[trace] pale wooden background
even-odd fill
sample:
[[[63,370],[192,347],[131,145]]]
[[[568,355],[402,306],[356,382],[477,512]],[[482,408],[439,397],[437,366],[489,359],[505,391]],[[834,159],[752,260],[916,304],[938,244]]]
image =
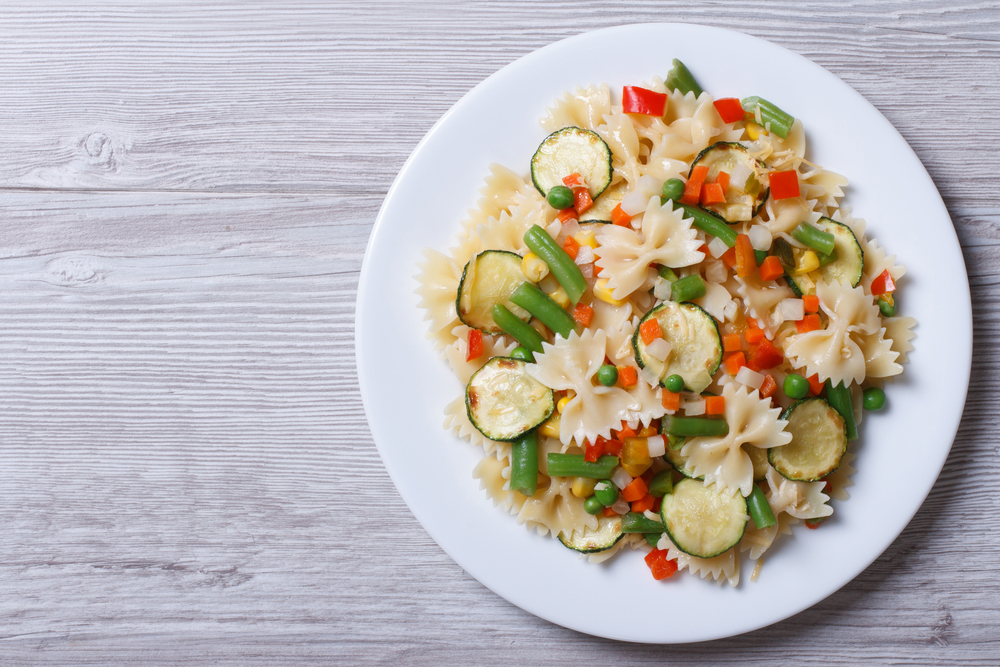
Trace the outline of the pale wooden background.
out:
[[[997,424],[1000,206],[1000,3],[962,1],[894,2],[689,0],[682,2],[273,2],[271,7],[189,3],[0,6],[0,638],[0,664],[558,664],[994,664],[1000,663],[1000,510]],[[433,123],[467,90],[513,59],[566,36],[609,25],[666,19],[735,28],[781,44],[823,65],[855,87],[893,122],[920,156],[944,195],[962,240],[973,290],[976,333],[972,385],[962,427],[943,473],[915,520],[881,558],[856,580],[810,610],[777,625],[730,640],[669,648],[629,645],[586,637],[534,618],[486,590],[451,561],[421,529],[394,490],[369,436],[355,377],[352,316],[364,247],[382,199],[407,155]],[[941,392],[957,390],[942,369]]]

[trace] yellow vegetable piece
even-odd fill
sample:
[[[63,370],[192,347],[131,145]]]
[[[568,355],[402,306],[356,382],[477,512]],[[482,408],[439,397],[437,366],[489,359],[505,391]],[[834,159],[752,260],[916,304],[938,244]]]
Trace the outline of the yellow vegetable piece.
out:
[[[549,298],[558,303],[561,308],[569,308],[573,303],[569,300],[569,296],[566,292],[566,290],[561,287],[551,294],[549,294]]]
[[[646,438],[651,437],[657,435],[657,431],[651,424],[650,426],[644,427],[637,433],[637,436]]]
[[[621,461],[622,468],[632,477],[639,477],[649,469],[652,462],[649,454],[647,438],[637,437],[634,438],[626,438],[623,444]]]
[[[547,437],[559,438],[560,426],[560,417],[559,413],[555,413],[539,427],[539,433]]]
[[[815,252],[811,250],[802,253],[801,257],[798,259],[795,270],[795,274],[804,274],[818,269],[820,265],[819,259]]]
[[[561,414],[564,410],[565,406],[572,400],[572,397],[566,396],[559,400],[556,406],[557,412]]]
[[[576,477],[572,483],[571,490],[574,496],[584,499],[593,496],[594,488],[598,480],[590,478]]]
[[[596,240],[596,235],[594,231],[589,230],[587,231],[583,231],[573,236],[573,237],[581,247],[585,245],[595,249],[599,246]]]
[[[626,303],[626,299],[615,299],[612,295],[611,291],[607,287],[608,279],[600,279],[597,280],[593,290],[596,297],[605,302],[615,306],[620,306]]]
[[[544,279],[549,273],[549,268],[547,264],[535,254],[530,252],[522,258],[521,271],[529,281],[537,283]]]
[[[768,132],[760,125],[752,121],[748,121],[745,127],[748,137],[755,142],[759,137],[768,135]]]

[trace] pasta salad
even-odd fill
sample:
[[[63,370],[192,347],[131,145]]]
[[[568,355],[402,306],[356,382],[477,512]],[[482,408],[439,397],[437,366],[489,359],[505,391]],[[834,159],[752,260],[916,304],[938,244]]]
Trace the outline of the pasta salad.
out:
[[[884,383],[902,372],[916,321],[897,314],[896,289],[906,269],[866,234],[866,223],[840,204],[848,179],[807,161],[803,122],[761,97],[716,99],[702,88],[678,60],[666,78],[623,88],[620,99],[605,85],[583,86],[556,99],[539,122],[548,133],[531,158],[527,177],[495,164],[451,249],[426,249],[416,279],[430,339],[466,390],[445,408],[445,428],[485,451],[473,474],[493,502],[542,535],[550,534],[596,563],[627,547],[641,550],[655,580],[682,570],[738,585],[741,553],[759,563],[776,538],[801,522],[813,529],[835,512],[831,500],[847,500],[854,455],[849,449],[865,412],[884,407]]]

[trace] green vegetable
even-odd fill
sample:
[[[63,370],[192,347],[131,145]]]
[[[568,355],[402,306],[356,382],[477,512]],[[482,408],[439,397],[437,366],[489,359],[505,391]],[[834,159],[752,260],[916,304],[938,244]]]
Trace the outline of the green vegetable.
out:
[[[747,498],[747,504],[751,518],[758,529],[763,529],[774,525],[776,520],[764,493],[758,485],[754,484],[751,493]]]
[[[886,397],[884,392],[882,389],[875,387],[871,387],[864,390],[863,397],[863,405],[865,410],[874,411],[882,410],[886,403]]]
[[[827,401],[818,397],[811,397],[795,403],[782,414],[782,418],[788,422],[785,429],[792,437],[788,444],[767,449],[768,461],[779,474],[790,480],[810,482],[821,480],[839,467],[848,444],[844,419]]]
[[[690,437],[709,436],[726,436],[729,432],[729,427],[726,420],[700,417],[685,417],[666,415],[661,420],[662,431],[670,435]]]
[[[603,480],[595,484],[594,495],[605,507],[609,507],[618,501],[619,494],[619,490],[610,480]]]
[[[665,434],[668,439],[668,443],[669,449],[673,451],[677,451],[681,449],[686,443],[686,437],[677,435]]]
[[[685,187],[685,183],[681,179],[675,178],[670,178],[664,184],[661,192],[662,204],[669,200],[670,201],[679,202],[684,193]]]
[[[515,347],[510,354],[510,358],[529,363],[534,363],[534,357],[531,351],[522,346]]]
[[[794,400],[802,399],[809,393],[810,387],[808,380],[800,375],[792,373],[786,376],[783,388],[785,395]]]
[[[843,381],[835,387],[829,379],[826,383],[826,395],[827,401],[844,419],[848,442],[857,439],[858,435],[853,409],[853,403],[850,390]]]
[[[568,339],[571,333],[575,330],[575,321],[562,307],[532,283],[526,282],[520,285],[511,293],[510,300],[541,321],[547,327],[558,335]]]
[[[673,59],[672,64],[673,66],[666,76],[664,82],[668,91],[678,90],[685,95],[689,92],[693,92],[695,97],[699,97],[703,91],[696,81],[691,73],[681,61],[677,59]]]
[[[634,512],[629,512],[622,516],[622,531],[626,533],[652,533],[661,534],[665,531],[662,522],[651,520],[642,514]]]
[[[661,497],[671,492],[673,488],[672,469],[665,469],[656,474],[651,480],[648,488],[648,492],[655,497]]]
[[[573,191],[569,188],[563,185],[556,185],[549,190],[546,199],[550,206],[556,209],[563,210],[574,206],[575,202],[575,197]]]
[[[584,508],[586,512],[592,515],[596,515],[604,509],[604,507],[596,497],[591,496],[585,500],[584,504]]]
[[[535,329],[522,321],[514,315],[502,304],[496,304],[492,310],[492,316],[494,321],[502,330],[516,339],[525,348],[534,353],[543,353],[542,343],[544,339]]]
[[[531,159],[531,171],[532,181],[538,191],[545,197],[555,187],[565,187],[563,179],[570,174],[578,173],[586,184],[591,198],[596,201],[610,184],[613,172],[611,150],[601,137],[594,131],[572,126],[557,130],[544,139]]]
[[[834,252],[835,244],[835,239],[833,234],[822,231],[806,222],[801,222],[792,232],[792,237],[810,248],[819,252],[825,255],[829,255]]]
[[[654,533],[648,533],[644,536],[648,544],[654,548],[657,548],[658,543],[662,533],[658,534]]]
[[[778,257],[781,262],[785,267],[794,268],[795,262],[792,245],[788,241],[780,237],[776,237],[772,244],[772,250],[774,255]]]
[[[518,285],[528,281],[521,269],[522,258],[514,252],[494,250],[486,250],[472,258],[464,267],[455,302],[457,314],[463,324],[489,334],[501,334],[502,330],[493,319],[491,313],[494,305],[503,304],[517,317],[526,323],[532,316],[510,301],[510,295]]]
[[[515,441],[512,448],[510,478],[510,489],[531,497],[536,492],[538,473],[538,445],[537,430],[532,430]]]
[[[776,134],[783,139],[786,139],[794,121],[793,117],[766,100],[756,96],[743,99],[740,104],[748,114],[755,114],[756,108],[760,108],[761,123],[767,130]]]
[[[664,385],[667,390],[674,393],[678,393],[684,390],[684,380],[680,375],[674,374],[666,379]]]
[[[684,378],[686,387],[699,391],[710,383],[722,360],[722,345],[716,320],[695,303],[667,301],[652,309],[643,316],[631,339],[637,365],[642,369],[649,368],[651,373],[655,373],[662,385],[669,376],[676,374]],[[640,334],[642,326],[650,318],[656,318],[664,337],[672,347],[672,352],[666,363],[649,354],[647,347]]]
[[[600,457],[597,462],[589,462],[585,460],[583,454],[572,454],[548,453],[547,458],[549,475],[561,477],[585,477],[603,480],[609,478],[612,472],[619,462],[618,457],[605,455]]]
[[[680,279],[675,272],[671,268],[664,266],[660,266],[658,269],[658,273],[659,277],[672,284],[673,283]]]
[[[489,439],[506,442],[514,442],[547,420],[555,409],[553,391],[527,374],[525,362],[505,357],[493,357],[472,375],[466,388],[465,401],[468,417],[473,426]]]
[[[671,293],[672,300],[679,303],[696,299],[705,295],[707,290],[703,279],[698,274],[694,274],[675,281],[672,286]]]
[[[697,207],[685,204],[675,204],[675,208],[683,208],[686,214],[684,217],[688,217],[692,218],[692,226],[712,236],[719,238],[729,247],[734,247],[738,233],[726,225],[725,221]]]
[[[754,250],[755,259],[757,266],[761,265],[768,255],[767,251],[763,250]]]
[[[860,282],[863,273],[864,261],[864,253],[856,237],[850,227],[826,217],[822,217],[811,225],[815,228],[832,236],[834,240],[834,251],[829,254],[817,253],[820,262],[819,279],[829,284],[838,282],[856,287]],[[812,283],[803,280],[803,276],[797,275],[790,270],[785,278],[788,285],[798,296],[815,293],[815,286],[807,287]]]
[[[877,301],[880,312],[884,317],[892,317],[896,315],[896,306],[894,296],[891,302],[883,296],[879,296]]]
[[[661,508],[661,517],[671,541],[682,551],[698,558],[711,558],[721,554],[738,544],[745,531],[748,510],[746,500],[739,494],[719,493],[714,485],[706,487],[701,480],[685,479],[676,484],[672,493],[663,497]]]
[[[604,364],[598,370],[597,375],[597,379],[600,384],[606,387],[614,386],[617,382],[618,378],[618,370],[614,365]]]
[[[768,183],[767,168],[763,162],[752,155],[745,146],[737,142],[729,142],[719,141],[705,148],[692,162],[688,177],[689,179],[697,168],[703,166],[708,168],[706,182],[714,182],[721,171],[731,175],[748,168],[749,174],[743,183],[731,182],[725,194],[725,202],[701,205],[701,208],[717,216],[730,224],[749,220],[759,212],[769,195],[769,187],[762,187],[762,183]]]
[[[572,531],[572,537],[568,537],[560,531],[558,538],[563,545],[569,548],[582,553],[595,553],[609,549],[624,537],[621,527],[621,520],[620,516],[608,517],[598,516],[598,530],[585,529],[582,533],[578,531]]]
[[[588,285],[579,268],[569,256],[552,238],[545,230],[537,225],[533,225],[524,235],[523,239],[528,247],[547,264],[552,274],[564,289],[573,304],[577,304]]]

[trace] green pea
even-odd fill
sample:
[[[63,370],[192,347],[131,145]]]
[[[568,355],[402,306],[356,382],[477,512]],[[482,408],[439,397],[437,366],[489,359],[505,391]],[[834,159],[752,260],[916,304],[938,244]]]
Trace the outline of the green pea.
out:
[[[675,178],[670,178],[664,184],[661,193],[663,200],[671,200],[675,202],[679,202],[683,195],[685,190],[685,185],[682,180]]]
[[[886,397],[884,392],[882,389],[875,387],[871,387],[864,390],[863,397],[863,405],[865,410],[874,411],[882,410],[886,403]]]
[[[617,383],[618,377],[618,371],[616,367],[612,365],[605,364],[600,367],[597,373],[598,382],[604,386],[609,387],[613,386]]]
[[[547,201],[553,208],[561,210],[574,206],[575,200],[573,191],[568,187],[561,185],[557,185],[550,189],[546,197]]]
[[[794,374],[789,374],[785,379],[783,387],[785,395],[795,400],[803,398],[809,393],[810,387],[808,380],[800,375]]]
[[[883,317],[894,317],[897,311],[894,299],[892,302],[880,296],[877,301],[878,307]]]
[[[596,484],[593,498],[597,499],[603,507],[608,507],[614,504],[618,500],[619,492],[616,486],[609,480],[604,480]]]
[[[590,496],[584,503],[584,508],[586,512],[592,515],[596,515],[604,509],[604,507],[596,497]]]
[[[684,390],[685,384],[684,380],[680,375],[674,374],[666,378],[665,387],[669,392],[678,393]]]
[[[532,352],[523,346],[518,346],[509,354],[512,359],[524,361],[530,363],[534,363],[534,360]]]

